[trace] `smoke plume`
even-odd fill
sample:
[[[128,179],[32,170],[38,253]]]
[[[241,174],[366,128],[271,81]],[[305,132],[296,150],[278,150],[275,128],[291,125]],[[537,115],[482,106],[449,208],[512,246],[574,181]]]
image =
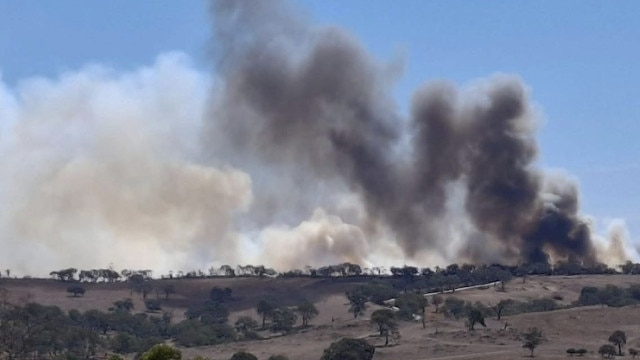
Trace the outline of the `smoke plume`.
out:
[[[610,229],[609,240],[594,233],[593,226],[581,216],[578,183],[565,173],[545,171],[537,165],[537,116],[525,85],[516,76],[496,75],[463,88],[447,82],[424,84],[413,95],[408,114],[401,113],[393,100],[394,66],[374,59],[351,35],[336,27],[314,27],[285,3],[223,0],[211,3],[213,75],[194,69],[185,54],[163,54],[152,66],[124,73],[99,66],[89,66],[53,79],[27,78],[12,89],[0,82],[0,244],[11,251],[0,252],[0,264],[21,273],[40,274],[62,267],[96,268],[105,266],[183,270],[241,263],[264,264],[281,270],[348,261],[365,265],[415,264],[427,266],[457,261],[520,263],[564,260],[620,262],[630,258],[624,227],[618,223]]]

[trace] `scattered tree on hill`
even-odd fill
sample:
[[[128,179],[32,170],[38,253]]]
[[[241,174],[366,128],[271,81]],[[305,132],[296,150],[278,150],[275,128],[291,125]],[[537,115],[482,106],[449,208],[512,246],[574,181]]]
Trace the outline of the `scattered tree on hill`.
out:
[[[317,309],[313,303],[306,301],[296,306],[296,311],[300,314],[302,321],[302,326],[308,326],[310,320],[317,316],[319,313]]]
[[[638,356],[639,352],[634,348],[629,348],[629,353],[634,359]]]
[[[154,312],[162,310],[162,308],[159,301],[154,299],[149,299],[145,300],[145,306],[147,310],[147,311]]]
[[[241,316],[235,323],[235,328],[238,333],[245,339],[256,339],[257,335],[255,331],[257,329],[258,325],[257,321],[250,317],[246,316]]]
[[[513,277],[511,272],[506,270],[499,270],[496,275],[498,279],[500,282],[501,287],[501,291],[505,292],[505,287],[507,282],[511,281],[512,277]]]
[[[468,312],[467,319],[469,327],[469,330],[473,331],[476,324],[479,324],[486,328],[485,320],[484,322],[484,316],[480,310],[476,309],[473,309]]]
[[[603,357],[610,358],[616,355],[616,350],[614,346],[610,344],[607,344],[603,345],[599,348],[598,353]]]
[[[130,312],[134,309],[134,305],[132,299],[128,298],[120,300],[119,300],[113,303],[114,307],[112,309],[115,311],[120,311],[129,313]]]
[[[297,316],[294,312],[287,308],[278,308],[273,311],[272,315],[272,319],[271,330],[274,332],[283,332],[287,333],[291,331],[297,320]]]
[[[141,360],[181,360],[182,356],[180,351],[168,345],[164,344],[159,344],[153,346],[146,352],[141,355]]]
[[[395,300],[395,306],[399,308],[399,312],[398,314],[400,318],[409,320],[413,320],[415,315],[421,314],[423,319],[428,305],[428,301],[423,295],[415,293],[405,293],[403,294],[399,294]]]
[[[431,301],[434,306],[435,306],[435,311],[433,312],[438,313],[439,311],[439,304],[440,306],[443,302],[443,297],[439,295],[434,295]]]
[[[73,297],[84,296],[85,292],[85,291],[84,287],[77,285],[72,285],[74,286],[69,286],[66,291],[71,294],[72,294]]]
[[[367,298],[361,291],[357,290],[350,291],[346,293],[346,296],[349,301],[350,306],[348,312],[354,314],[354,319],[364,314],[364,312],[366,309],[366,304]]]
[[[495,312],[497,317],[498,322],[501,318],[502,314],[505,309],[506,308],[514,303],[515,302],[511,299],[500,300],[495,306],[492,306],[492,308]]]
[[[583,348],[581,348],[576,350],[576,354],[579,356],[584,356],[587,352],[587,350]]]
[[[258,360],[258,358],[253,354],[248,352],[242,351],[238,352],[237,352],[229,359],[232,360]]]
[[[618,355],[622,357],[622,346],[626,344],[627,340],[626,335],[623,331],[619,330],[616,330],[609,336],[608,341],[612,344],[618,347]]]
[[[444,301],[443,311],[446,317],[452,317],[458,319],[464,316],[466,312],[465,304],[464,300],[453,297],[449,297]]]
[[[535,327],[527,329],[528,331],[522,334],[524,341],[522,347],[528,349],[530,352],[530,357],[534,357],[534,350],[542,343],[543,339],[542,331]]]
[[[377,327],[380,336],[385,336],[385,346],[387,346],[389,342],[389,336],[397,329],[398,325],[396,321],[394,311],[387,309],[381,309],[373,312],[371,316],[371,323]]]
[[[165,300],[168,300],[170,295],[175,293],[176,292],[175,287],[173,284],[168,284],[164,286],[163,286],[162,290],[165,296]]]
[[[375,347],[369,344],[366,340],[349,338],[344,338],[331,344],[328,348],[324,350],[321,360],[372,360],[375,352]]]
[[[271,318],[276,307],[271,301],[265,299],[261,299],[258,303],[256,309],[257,313],[262,317],[262,327],[265,328],[266,323],[266,319]]]

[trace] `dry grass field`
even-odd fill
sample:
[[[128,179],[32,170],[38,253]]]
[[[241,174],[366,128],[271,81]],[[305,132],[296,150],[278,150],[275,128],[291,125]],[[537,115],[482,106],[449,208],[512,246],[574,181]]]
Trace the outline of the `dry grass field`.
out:
[[[536,359],[559,359],[570,358],[565,352],[568,347],[585,348],[589,351],[585,358],[598,358],[597,350],[614,330],[625,330],[628,340],[627,347],[640,348],[640,309],[635,307],[611,308],[596,306],[508,316],[499,321],[487,318],[487,328],[480,327],[471,332],[466,329],[464,320],[451,320],[433,312],[434,306],[429,307],[427,327],[423,330],[421,322],[400,322],[401,338],[387,347],[382,347],[383,339],[378,338],[368,319],[371,312],[381,307],[371,304],[365,316],[355,319],[347,312],[347,301],[343,293],[355,283],[305,278],[293,279],[269,279],[241,278],[235,279],[154,280],[156,288],[171,281],[177,290],[164,305],[164,309],[173,311],[178,321],[186,306],[204,301],[213,286],[233,288],[232,321],[240,315],[249,315],[259,319],[253,307],[260,297],[270,295],[280,299],[290,299],[292,304],[301,297],[313,300],[321,314],[311,322],[312,327],[302,332],[287,336],[207,347],[182,349],[186,359],[199,355],[214,359],[229,359],[234,352],[241,350],[250,351],[262,359],[274,354],[283,354],[294,360],[317,360],[330,343],[342,337],[365,338],[378,347],[374,358],[411,360],[424,359],[526,359],[529,352],[522,348],[521,331],[534,326],[542,329],[546,341],[536,349]],[[640,276],[616,275],[529,277],[524,284],[520,279],[514,279],[503,292],[494,287],[467,290],[445,295],[490,305],[507,298],[521,300],[548,297],[562,299],[559,303],[567,304],[576,300],[583,286],[595,286],[640,284]],[[69,297],[66,291],[66,284],[50,280],[5,280],[1,285],[7,289],[10,301],[31,301],[58,306],[66,310],[108,309],[114,301],[128,296],[134,299],[137,312],[145,309],[139,294],[131,293],[126,283],[108,284],[86,284],[86,296],[78,298]],[[503,330],[506,321],[510,326]]]

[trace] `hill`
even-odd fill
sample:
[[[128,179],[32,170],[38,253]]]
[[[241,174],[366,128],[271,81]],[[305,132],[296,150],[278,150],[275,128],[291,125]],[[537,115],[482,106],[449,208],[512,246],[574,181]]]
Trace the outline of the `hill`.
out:
[[[614,330],[624,330],[627,335],[627,347],[640,347],[640,312],[633,306],[611,308],[604,306],[574,307],[552,311],[521,314],[503,317],[500,321],[487,317],[487,328],[480,327],[468,332],[464,319],[447,318],[441,313],[434,313],[434,306],[428,307],[426,328],[419,322],[401,321],[399,329],[401,338],[388,347],[381,347],[384,341],[377,336],[369,321],[371,313],[382,306],[370,304],[364,316],[355,319],[348,312],[348,302],[344,295],[346,291],[362,283],[364,279],[264,278],[217,278],[205,279],[152,280],[155,290],[171,284],[176,291],[162,305],[164,310],[172,311],[177,322],[188,307],[206,301],[212,287],[233,289],[233,301],[229,302],[231,313],[230,322],[244,315],[258,319],[254,306],[261,297],[270,296],[283,305],[291,305],[302,299],[313,301],[321,314],[311,322],[311,327],[287,336],[276,336],[267,339],[229,343],[221,345],[182,349],[186,359],[199,355],[215,359],[228,359],[235,352],[241,350],[250,351],[262,359],[274,354],[285,354],[291,359],[307,360],[318,359],[331,342],[343,337],[365,338],[378,346],[374,359],[514,359],[528,354],[522,347],[521,332],[535,326],[542,330],[546,341],[536,349],[537,359],[553,359],[566,358],[566,348],[586,348],[595,358],[599,346],[606,343],[608,337]],[[454,297],[474,303],[479,302],[487,306],[494,305],[504,298],[522,301],[547,298],[555,298],[559,306],[569,305],[577,300],[584,286],[602,287],[609,285],[624,287],[640,283],[640,276],[628,275],[580,275],[576,276],[534,276],[527,278],[525,283],[518,278],[508,283],[504,292],[497,286],[488,286],[445,294],[445,298]],[[12,302],[30,301],[48,305],[55,305],[66,311],[73,309],[83,311],[91,309],[108,310],[116,300],[129,297],[135,301],[135,311],[141,312],[145,309],[141,296],[131,291],[128,283],[112,283],[84,284],[86,291],[85,297],[72,297],[66,291],[68,283],[51,280],[25,279],[3,279],[2,285],[7,291],[8,300]],[[162,293],[153,292],[150,297],[165,298]]]

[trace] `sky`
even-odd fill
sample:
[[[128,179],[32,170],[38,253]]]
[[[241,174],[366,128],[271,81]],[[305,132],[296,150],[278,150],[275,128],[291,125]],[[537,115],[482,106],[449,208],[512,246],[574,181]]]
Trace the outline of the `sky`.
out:
[[[546,1],[524,2],[500,1],[433,1],[407,0],[398,2],[354,0],[348,1],[302,0],[293,3],[317,26],[336,26],[353,33],[378,60],[400,64],[401,70],[394,93],[399,110],[406,111],[415,88],[426,82],[443,79],[464,85],[497,73],[516,74],[526,83],[541,115],[539,135],[542,168],[562,168],[577,178],[581,188],[582,212],[605,222],[614,218],[625,219],[633,241],[640,243],[640,143],[637,138],[640,131],[640,46],[639,1]],[[117,70],[130,70],[153,63],[158,55],[173,51],[186,52],[199,70],[210,71],[213,65],[209,62],[211,21],[207,13],[207,3],[202,1],[145,0],[141,1],[116,0],[104,1],[69,0],[57,1],[4,0],[0,2],[0,72],[6,87],[15,88],[26,79],[37,76],[54,77],[90,64],[103,64]]]

